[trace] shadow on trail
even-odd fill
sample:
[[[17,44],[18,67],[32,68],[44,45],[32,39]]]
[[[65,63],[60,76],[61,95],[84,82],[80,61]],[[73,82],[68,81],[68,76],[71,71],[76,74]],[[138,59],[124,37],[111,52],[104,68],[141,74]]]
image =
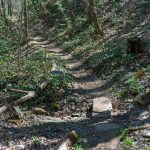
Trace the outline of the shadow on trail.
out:
[[[46,145],[43,146],[43,149],[52,148],[58,146],[58,143],[57,139],[63,139],[65,134],[69,133],[70,131],[75,130],[85,139],[87,147],[90,149],[98,145],[99,144],[108,142],[117,137],[118,137],[119,131],[110,133],[112,132],[111,131],[98,133],[100,132],[95,131],[95,129],[98,124],[106,126],[108,123],[98,123],[103,120],[96,119],[95,121],[93,118],[88,118],[86,119],[77,121],[59,122],[42,123],[42,124],[25,127],[15,128],[5,128],[5,132],[4,134],[0,134],[0,144],[2,139],[7,141],[9,144],[9,141],[13,141],[21,139],[30,139],[34,136],[41,136],[53,141],[56,140],[57,142],[56,142]],[[102,85],[98,87],[86,89],[87,88],[81,89],[77,89],[81,94],[88,95],[87,97],[85,96],[82,100],[82,101],[87,100],[87,101],[100,96],[100,95],[104,95],[100,92],[103,92],[107,90],[112,87],[115,83],[128,73],[127,67],[123,69],[123,70],[113,76],[111,79],[107,81]],[[125,124],[121,126],[125,126],[129,125],[133,122],[133,125],[139,125],[145,123],[149,123],[150,120],[148,119],[141,120],[137,118],[141,113],[145,111],[145,108],[139,110],[139,112],[135,111],[136,107],[133,107],[131,110],[126,112],[127,113],[117,115],[112,117],[112,119],[109,123],[116,123],[120,124],[125,123]],[[86,82],[95,81],[96,83],[96,78],[92,78],[90,74],[89,75],[77,77],[76,80],[79,82]],[[84,63],[79,65],[73,68],[67,70],[71,71],[80,71],[81,68],[85,67]],[[61,54],[62,57],[62,55],[60,51],[55,51],[55,46],[50,47],[48,44],[49,50],[49,51],[55,54]],[[65,61],[69,61],[73,63],[74,63],[74,59],[73,61],[72,58],[67,58],[69,59],[65,59]],[[134,119],[133,120],[129,119],[131,115],[135,115]],[[29,149],[32,149],[34,147],[30,146],[29,145]],[[42,43],[38,45],[44,45],[46,44]],[[64,57],[68,54],[63,54]],[[100,93],[97,96],[96,93]],[[41,149],[37,147],[36,149]],[[133,113],[136,112],[136,114]],[[52,51],[50,50],[53,49]]]
[[[64,139],[64,135],[65,135],[73,130],[77,131],[85,141],[84,143],[87,147],[89,149],[93,148],[99,144],[109,142],[115,138],[119,136],[120,129],[118,128],[123,127],[127,127],[127,125],[129,125],[133,124],[133,126],[140,125],[144,123],[149,123],[149,119],[140,120],[137,118],[133,120],[129,120],[129,118],[131,114],[136,109],[134,108],[128,112],[124,114],[115,116],[113,116],[112,120],[107,123],[98,123],[102,120],[98,119],[89,118],[85,119],[76,121],[71,121],[65,122],[61,121],[63,122],[56,121],[58,122],[53,122],[53,120],[48,120],[50,121],[46,123],[42,123],[38,125],[34,125],[26,127],[12,128],[5,128],[4,132],[5,133],[1,132],[0,137],[0,144],[2,141],[6,141],[6,143],[9,143],[10,141],[14,141],[23,139],[24,141],[30,139],[32,139],[32,137],[44,137],[51,141],[48,145],[42,145],[43,149],[57,147],[59,143],[58,144],[59,139]],[[105,127],[107,126],[109,128],[108,124],[112,124],[110,123],[115,123],[120,124],[120,127],[116,128],[105,131]],[[35,148],[33,145],[25,145],[30,149]],[[144,108],[142,112],[141,110],[136,116],[139,116],[144,110]],[[37,149],[41,149],[41,146],[38,146]],[[100,127],[102,129],[97,129]],[[56,142],[51,142],[54,141]]]
[[[113,87],[113,86],[116,82],[120,81],[122,77],[123,77],[128,73],[126,69],[123,70],[116,74],[109,80],[105,82],[102,86],[96,88],[88,89],[83,89],[82,91],[85,93],[102,92],[107,90],[112,87]]]

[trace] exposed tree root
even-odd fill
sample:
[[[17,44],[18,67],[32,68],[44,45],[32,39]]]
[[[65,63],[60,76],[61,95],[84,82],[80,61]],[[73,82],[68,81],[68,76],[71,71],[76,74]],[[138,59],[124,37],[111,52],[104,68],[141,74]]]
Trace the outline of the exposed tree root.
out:
[[[146,125],[145,125],[133,128],[129,128],[128,131],[129,132],[131,132],[139,130],[150,129],[150,124]]]

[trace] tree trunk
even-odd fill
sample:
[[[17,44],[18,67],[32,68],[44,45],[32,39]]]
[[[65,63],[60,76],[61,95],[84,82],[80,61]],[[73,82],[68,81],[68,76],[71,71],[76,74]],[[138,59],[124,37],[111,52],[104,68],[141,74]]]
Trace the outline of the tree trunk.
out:
[[[8,0],[8,15],[11,16],[12,16],[12,5],[11,0]]]
[[[87,22],[94,25],[95,34],[97,34],[103,36],[103,32],[101,27],[100,26],[98,22],[97,14],[95,9],[94,0],[83,0],[85,4],[86,8],[86,12]]]
[[[24,26],[25,30],[24,31],[26,39],[27,37],[28,39],[28,18],[27,5],[27,0],[24,0]]]
[[[5,2],[4,0],[1,0],[2,11],[2,15],[5,21],[6,25],[7,25],[6,13],[6,9],[5,5],[6,7]]]

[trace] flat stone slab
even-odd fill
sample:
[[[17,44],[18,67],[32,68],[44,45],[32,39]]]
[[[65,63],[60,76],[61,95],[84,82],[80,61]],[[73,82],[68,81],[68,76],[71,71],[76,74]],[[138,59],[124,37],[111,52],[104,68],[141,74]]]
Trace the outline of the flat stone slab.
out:
[[[111,118],[112,112],[112,104],[109,98],[105,97],[101,97],[99,98],[95,98],[93,101],[92,116],[92,117],[105,118]]]

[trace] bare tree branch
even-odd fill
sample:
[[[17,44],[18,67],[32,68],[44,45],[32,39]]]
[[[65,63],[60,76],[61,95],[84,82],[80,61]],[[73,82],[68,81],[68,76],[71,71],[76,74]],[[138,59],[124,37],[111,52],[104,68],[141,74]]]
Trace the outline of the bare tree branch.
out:
[[[12,106],[17,105],[31,99],[37,96],[40,91],[44,90],[47,86],[49,82],[47,82],[49,81],[45,82],[39,85],[39,89],[38,92],[32,91],[27,91],[15,89],[11,89],[11,91],[19,93],[25,93],[28,94],[24,96],[14,102],[13,102],[9,105]],[[2,106],[0,109],[0,114],[4,113],[9,107],[7,106]]]

